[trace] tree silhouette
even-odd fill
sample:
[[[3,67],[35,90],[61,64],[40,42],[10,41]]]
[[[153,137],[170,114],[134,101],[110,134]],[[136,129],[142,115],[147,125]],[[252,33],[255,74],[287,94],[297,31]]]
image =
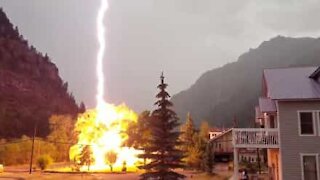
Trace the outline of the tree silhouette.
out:
[[[106,163],[110,166],[110,171],[113,172],[113,164],[116,162],[117,158],[117,153],[113,151],[108,151],[105,155],[105,159]]]
[[[79,111],[80,113],[84,113],[86,111],[86,107],[84,103],[85,102],[81,102],[79,107]]]
[[[90,169],[91,162],[92,164],[94,160],[92,156],[92,152],[90,147],[91,146],[88,145],[84,146],[84,147],[81,152],[79,160],[80,160],[80,165],[87,165],[88,169],[89,172]]]
[[[158,99],[155,104],[158,108],[152,112],[152,118],[149,123],[149,127],[151,131],[152,138],[149,140],[150,146],[146,148],[146,152],[139,157],[150,159],[150,162],[140,168],[146,169],[146,172],[140,176],[143,179],[158,179],[162,180],[173,179],[178,179],[186,177],[180,174],[173,171],[173,169],[183,167],[181,160],[183,156],[181,151],[176,148],[179,144],[178,137],[180,133],[176,131],[176,127],[179,125],[178,120],[176,113],[169,108],[173,105],[169,100],[170,96],[165,90],[168,85],[164,83],[164,77],[162,73],[161,78],[161,82],[158,86],[160,92],[156,96]]]

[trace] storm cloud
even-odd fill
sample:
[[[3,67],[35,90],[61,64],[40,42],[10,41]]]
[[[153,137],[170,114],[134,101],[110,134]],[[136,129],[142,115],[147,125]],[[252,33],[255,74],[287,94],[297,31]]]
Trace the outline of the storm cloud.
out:
[[[277,35],[291,36],[296,37],[305,36],[318,37],[320,33],[320,23],[316,20],[320,15],[320,2],[315,0],[256,1],[252,0],[236,1],[196,0],[110,0],[110,8],[105,20],[107,28],[107,52],[105,57],[106,93],[106,99],[110,102],[117,104],[123,102],[138,111],[152,108],[157,85],[161,71],[165,72],[169,86],[169,92],[173,94],[189,87],[205,71],[221,66],[229,62],[236,61],[238,56],[249,49],[257,47],[260,43]],[[95,105],[96,80],[95,73],[95,62],[97,47],[95,18],[100,1],[86,0],[1,0],[0,4],[13,23],[19,27],[19,31],[40,51],[49,55],[58,68],[63,79],[69,82],[70,89],[79,101],[84,101],[90,108]]]

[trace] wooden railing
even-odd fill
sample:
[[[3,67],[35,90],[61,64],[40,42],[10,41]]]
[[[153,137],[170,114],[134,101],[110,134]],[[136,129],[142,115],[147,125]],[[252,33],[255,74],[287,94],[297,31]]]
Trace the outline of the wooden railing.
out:
[[[234,128],[233,131],[233,143],[234,147],[239,148],[279,148],[279,142],[278,129],[274,129],[258,128]]]

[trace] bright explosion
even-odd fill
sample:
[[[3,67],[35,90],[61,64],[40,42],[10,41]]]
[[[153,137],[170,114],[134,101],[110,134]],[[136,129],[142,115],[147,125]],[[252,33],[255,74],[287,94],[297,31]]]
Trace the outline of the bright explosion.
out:
[[[107,0],[101,0],[101,4],[97,16],[97,36],[99,44],[99,48],[97,56],[97,68],[96,66],[98,85],[96,98],[97,102],[96,109],[88,110],[79,116],[75,125],[75,131],[78,132],[78,142],[70,148],[70,159],[73,161],[80,161],[79,157],[83,156],[83,152],[86,146],[89,147],[92,154],[92,162],[90,162],[90,171],[107,171],[112,163],[113,171],[122,171],[124,164],[129,172],[137,169],[135,165],[138,161],[137,155],[138,151],[132,148],[126,147],[125,148],[124,143],[129,136],[125,133],[128,128],[129,123],[135,123],[137,120],[137,114],[124,105],[115,106],[104,101],[104,84],[103,61],[106,46],[105,41],[105,29],[103,21],[104,20],[104,16],[108,9],[108,4]],[[80,169],[81,171],[85,171],[89,170],[88,165],[82,165]]]

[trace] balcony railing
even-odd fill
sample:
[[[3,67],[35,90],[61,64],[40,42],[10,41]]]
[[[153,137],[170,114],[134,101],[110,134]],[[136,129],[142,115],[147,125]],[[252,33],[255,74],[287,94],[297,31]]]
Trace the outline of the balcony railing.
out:
[[[239,148],[279,148],[279,136],[278,129],[274,129],[256,128],[234,128],[233,131],[233,143],[234,147]]]

